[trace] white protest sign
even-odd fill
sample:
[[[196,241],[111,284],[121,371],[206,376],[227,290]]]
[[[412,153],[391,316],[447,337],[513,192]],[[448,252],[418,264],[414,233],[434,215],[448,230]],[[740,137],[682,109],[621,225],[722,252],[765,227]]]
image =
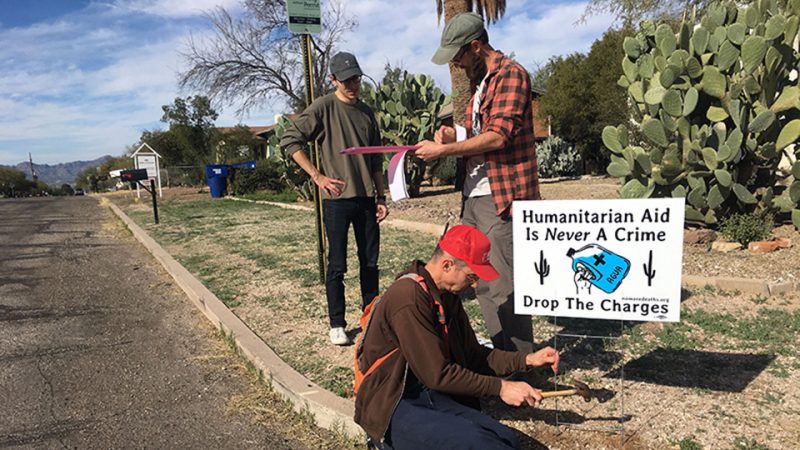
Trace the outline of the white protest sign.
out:
[[[514,201],[513,209],[515,313],[522,314],[636,321],[680,321],[680,312],[684,198],[661,199],[537,201]]]

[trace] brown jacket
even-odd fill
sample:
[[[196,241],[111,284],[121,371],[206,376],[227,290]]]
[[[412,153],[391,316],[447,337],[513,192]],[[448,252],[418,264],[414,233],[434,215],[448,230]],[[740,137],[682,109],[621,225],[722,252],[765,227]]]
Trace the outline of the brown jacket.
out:
[[[419,382],[430,389],[455,396],[478,397],[499,395],[501,383],[498,377],[526,369],[525,354],[490,349],[479,344],[459,298],[448,292],[440,292],[421,261],[415,261],[406,273],[416,273],[424,278],[430,294],[426,293],[415,280],[407,278],[397,280],[388,288],[374,312],[368,332],[364,337],[361,367],[365,370],[376,360],[396,348],[400,348],[362,382],[355,401],[355,420],[371,437],[382,440],[388,428],[393,413],[402,396],[406,383],[406,371],[410,370]],[[446,355],[439,324],[432,305],[431,294],[440,300],[444,307],[448,329],[450,358]]]

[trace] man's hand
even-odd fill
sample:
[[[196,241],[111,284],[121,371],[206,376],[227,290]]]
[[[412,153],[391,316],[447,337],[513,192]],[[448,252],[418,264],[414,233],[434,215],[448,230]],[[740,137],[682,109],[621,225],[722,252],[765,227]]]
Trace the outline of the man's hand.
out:
[[[553,348],[548,346],[537,351],[537,352],[526,354],[526,365],[530,367],[541,367],[549,365],[552,369],[554,373],[557,373],[560,359],[559,353]]]
[[[434,138],[434,142],[441,144],[451,143],[456,141],[456,130],[452,127],[442,125],[435,133]]]
[[[591,294],[591,289],[592,285],[590,281],[592,277],[591,273],[586,269],[579,265],[578,269],[575,273],[573,278],[576,288],[576,294],[579,294],[583,293],[587,294]]]
[[[376,205],[376,215],[377,223],[380,223],[388,216],[389,212],[388,207],[384,204],[380,204],[380,203]]]
[[[538,406],[542,399],[541,392],[525,382],[519,382],[503,380],[501,378],[501,387],[499,396],[503,402],[511,406],[521,406],[525,404],[532,406]]]
[[[444,144],[442,144],[427,140],[417,143],[416,146],[415,155],[426,162],[434,161],[442,156],[444,151]]]
[[[345,181],[328,177],[320,173],[316,173],[311,179],[323,190],[333,197],[340,195],[342,191],[341,189],[346,183]]]

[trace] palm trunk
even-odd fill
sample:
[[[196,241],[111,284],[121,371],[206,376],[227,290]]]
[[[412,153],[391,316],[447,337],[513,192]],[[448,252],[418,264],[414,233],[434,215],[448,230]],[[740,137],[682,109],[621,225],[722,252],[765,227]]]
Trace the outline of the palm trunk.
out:
[[[465,122],[465,112],[467,104],[471,95],[470,88],[470,83],[463,70],[450,63],[451,85],[452,89],[453,115],[454,124],[464,126]],[[444,15],[446,24],[452,17],[458,14],[471,11],[471,0],[444,0]]]

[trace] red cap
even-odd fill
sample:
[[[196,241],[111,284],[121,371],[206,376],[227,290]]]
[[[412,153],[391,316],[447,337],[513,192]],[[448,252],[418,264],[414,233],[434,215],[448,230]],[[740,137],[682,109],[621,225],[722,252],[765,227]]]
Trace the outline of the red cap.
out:
[[[476,228],[468,225],[456,225],[448,230],[439,242],[439,247],[454,257],[464,261],[473,271],[479,278],[485,281],[493,281],[499,277],[498,272],[494,269],[489,260],[490,242],[488,238],[480,231]]]

